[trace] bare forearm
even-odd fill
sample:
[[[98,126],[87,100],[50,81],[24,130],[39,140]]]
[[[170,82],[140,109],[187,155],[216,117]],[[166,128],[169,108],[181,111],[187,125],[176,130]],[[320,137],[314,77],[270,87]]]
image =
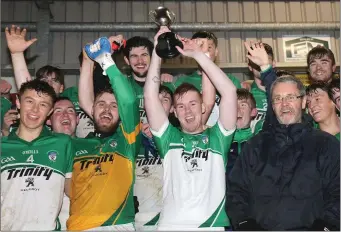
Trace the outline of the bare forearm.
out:
[[[203,53],[198,53],[195,58],[198,63],[202,68],[204,72],[205,72],[215,88],[217,89],[221,96],[231,91],[235,91],[236,89],[232,81],[228,78],[227,78],[225,73],[212,61]]]
[[[91,112],[94,101],[94,97],[93,76],[93,72],[94,62],[88,59],[83,59],[80,76],[79,85],[79,90],[78,94],[80,107],[91,117]]]
[[[202,90],[203,102],[206,108],[206,110],[204,114],[203,113],[202,122],[205,125],[211,113],[215,103],[216,93],[216,92],[215,88],[205,72],[202,72]]]
[[[163,108],[158,96],[159,94],[160,82],[161,84],[160,76],[160,72],[161,60],[154,51],[153,53],[144,88],[144,102],[148,120],[151,129],[158,131],[168,118]]]
[[[25,55],[21,52],[19,53],[15,53],[11,54],[12,63],[13,67],[14,73],[17,89],[20,89],[21,85],[26,82],[32,80],[32,78],[28,70],[24,56]]]

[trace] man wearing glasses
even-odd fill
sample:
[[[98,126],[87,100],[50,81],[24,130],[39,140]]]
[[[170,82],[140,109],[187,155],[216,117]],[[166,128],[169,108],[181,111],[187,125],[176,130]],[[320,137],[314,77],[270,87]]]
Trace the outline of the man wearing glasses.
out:
[[[305,88],[300,80],[291,75],[282,76],[276,79],[276,75],[269,63],[266,52],[262,44],[250,44],[245,46],[250,53],[247,57],[262,68],[261,78],[266,88],[269,104],[265,125],[260,133],[246,143],[228,178],[227,185],[227,213],[233,225],[235,230],[312,230],[316,231],[339,230],[340,224],[340,157],[339,142],[335,137],[323,131],[313,128],[311,116],[303,113],[306,103]]]

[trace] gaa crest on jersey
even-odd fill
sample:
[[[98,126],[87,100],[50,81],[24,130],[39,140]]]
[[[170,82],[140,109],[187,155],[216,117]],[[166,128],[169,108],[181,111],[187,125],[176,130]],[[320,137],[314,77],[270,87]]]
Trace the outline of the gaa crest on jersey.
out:
[[[115,140],[113,140],[109,143],[112,148],[116,148],[117,146],[117,141]]]
[[[205,144],[207,144],[209,140],[207,135],[202,135],[202,142]]]
[[[58,152],[54,150],[50,150],[52,151],[48,151],[48,157],[50,161],[55,162],[57,158]]]

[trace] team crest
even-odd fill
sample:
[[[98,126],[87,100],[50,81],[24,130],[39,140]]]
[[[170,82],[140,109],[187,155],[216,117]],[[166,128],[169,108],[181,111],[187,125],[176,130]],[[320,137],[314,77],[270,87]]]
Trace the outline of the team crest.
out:
[[[203,135],[202,138],[202,142],[205,144],[207,144],[209,140],[207,135]]]
[[[47,153],[50,160],[50,161],[55,162],[57,158],[58,152],[56,151],[50,151]]]
[[[113,140],[110,142],[110,146],[114,148],[116,148],[117,144],[117,141]]]

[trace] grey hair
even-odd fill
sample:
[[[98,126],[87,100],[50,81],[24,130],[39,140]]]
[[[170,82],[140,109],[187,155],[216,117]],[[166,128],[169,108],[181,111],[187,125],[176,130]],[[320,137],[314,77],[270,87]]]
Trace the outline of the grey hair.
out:
[[[277,78],[273,83],[270,90],[271,96],[272,99],[273,91],[273,90],[277,84],[282,83],[291,83],[296,84],[297,87],[299,91],[300,96],[305,96],[306,94],[306,92],[305,87],[301,81],[301,80],[296,77],[292,75],[284,75],[282,76]]]

